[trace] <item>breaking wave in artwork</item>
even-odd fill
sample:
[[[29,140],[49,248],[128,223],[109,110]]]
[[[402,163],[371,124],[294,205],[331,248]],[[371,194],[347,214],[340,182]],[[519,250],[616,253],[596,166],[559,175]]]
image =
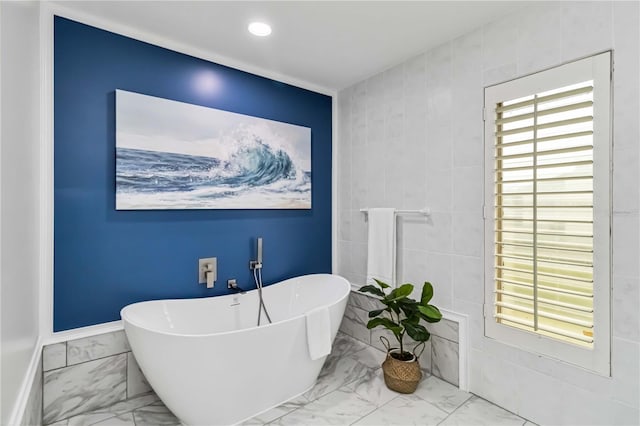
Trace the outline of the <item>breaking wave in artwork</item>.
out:
[[[298,208],[303,209],[311,207],[311,171],[305,171],[283,150],[273,148],[255,135],[236,144],[236,148],[227,159],[116,147],[116,208],[121,210],[134,209],[182,209],[205,208],[229,209],[240,208]]]

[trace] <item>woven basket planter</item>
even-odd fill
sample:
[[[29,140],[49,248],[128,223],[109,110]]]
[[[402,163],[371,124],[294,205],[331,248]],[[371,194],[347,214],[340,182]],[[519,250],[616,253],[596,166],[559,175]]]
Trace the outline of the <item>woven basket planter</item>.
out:
[[[422,372],[417,357],[414,355],[412,360],[406,361],[396,359],[390,354],[400,352],[394,349],[392,349],[387,352],[386,360],[383,362],[382,367],[385,383],[389,389],[393,390],[400,393],[407,394],[413,393],[416,389],[422,377]]]

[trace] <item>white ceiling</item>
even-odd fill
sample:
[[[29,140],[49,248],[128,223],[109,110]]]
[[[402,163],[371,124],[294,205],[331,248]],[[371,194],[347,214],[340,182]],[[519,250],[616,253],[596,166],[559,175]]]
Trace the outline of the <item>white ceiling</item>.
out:
[[[269,76],[282,76],[301,85],[326,91],[331,91],[347,87],[415,55],[497,19],[517,9],[529,6],[531,2],[507,1],[156,1],[58,1],[63,7],[129,27],[140,33],[144,33],[197,49],[224,64]],[[254,20],[263,20],[273,27],[273,34],[266,38],[258,38],[248,33],[247,24]]]

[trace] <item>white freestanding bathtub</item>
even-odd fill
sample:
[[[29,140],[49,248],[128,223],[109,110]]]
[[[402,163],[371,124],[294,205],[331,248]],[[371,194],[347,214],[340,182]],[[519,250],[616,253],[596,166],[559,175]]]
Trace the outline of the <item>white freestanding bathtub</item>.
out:
[[[236,424],[289,400],[303,393],[314,385],[326,356],[312,361],[308,348],[305,314],[318,308],[328,307],[331,342],[335,337],[345,309],[350,289],[350,283],[340,276],[327,274],[314,274],[294,278],[263,288],[263,297],[273,323],[266,325],[264,312],[261,327],[256,327],[259,303],[257,289],[243,293],[209,298],[149,301],[129,305],[122,309],[121,315],[130,345],[140,367],[154,390],[170,410],[186,425],[200,426]]]

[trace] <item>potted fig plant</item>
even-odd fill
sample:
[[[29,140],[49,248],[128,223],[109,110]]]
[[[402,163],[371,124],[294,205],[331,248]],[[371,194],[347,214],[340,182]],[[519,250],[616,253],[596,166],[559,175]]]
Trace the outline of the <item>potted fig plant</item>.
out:
[[[426,281],[423,286],[420,301],[410,298],[414,286],[408,283],[396,288],[385,294],[384,289],[391,287],[384,282],[374,279],[378,286],[368,285],[361,287],[359,291],[372,294],[379,297],[381,303],[386,306],[380,309],[376,309],[369,312],[368,329],[383,327],[389,330],[397,340],[399,347],[392,347],[387,339],[382,335],[380,339],[387,349],[387,356],[382,365],[385,383],[390,389],[402,393],[413,393],[422,377],[422,372],[419,365],[418,359],[430,337],[428,330],[421,323],[422,319],[428,323],[435,323],[441,320],[442,315],[437,307],[429,303],[433,296],[433,285]],[[404,341],[406,336],[418,343],[411,350]]]

